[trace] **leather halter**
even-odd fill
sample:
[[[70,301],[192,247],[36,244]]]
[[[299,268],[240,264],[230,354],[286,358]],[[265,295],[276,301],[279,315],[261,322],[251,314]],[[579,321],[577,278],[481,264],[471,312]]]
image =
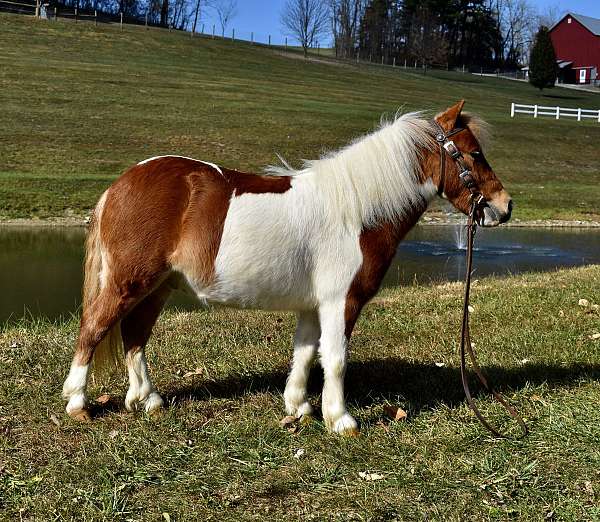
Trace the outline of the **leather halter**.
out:
[[[528,427],[516,409],[499,393],[490,385],[479,367],[470,337],[469,318],[469,307],[472,266],[472,257],[476,227],[476,214],[485,204],[485,199],[480,192],[468,166],[464,162],[462,153],[450,138],[450,137],[466,129],[458,128],[446,133],[435,119],[434,123],[438,131],[435,137],[440,149],[440,185],[438,189],[438,194],[442,193],[445,182],[445,152],[457,164],[459,177],[462,183],[471,192],[471,203],[467,223],[467,233],[466,270],[465,276],[463,308],[461,330],[460,356],[461,362],[461,379],[466,398],[469,406],[483,426],[497,437],[507,438],[506,434],[500,431],[490,424],[477,407],[472,396],[469,386],[466,365],[466,353],[468,353],[474,372],[480,382],[484,387],[505,409],[519,425],[522,431],[522,438],[528,434]]]

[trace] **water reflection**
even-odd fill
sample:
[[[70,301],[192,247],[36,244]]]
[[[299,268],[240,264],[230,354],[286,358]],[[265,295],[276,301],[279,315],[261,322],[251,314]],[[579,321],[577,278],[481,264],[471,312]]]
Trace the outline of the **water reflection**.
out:
[[[76,312],[79,305],[82,279],[83,247],[85,232],[82,228],[22,228],[0,227],[0,272],[1,276],[0,321],[15,320],[25,315],[55,318]],[[600,263],[600,229],[543,229],[499,228],[495,229],[478,229],[476,240],[475,265],[475,276],[514,273],[536,270],[549,270],[558,267]],[[401,245],[397,255],[384,281],[385,286],[394,286],[416,280],[422,282],[461,279],[464,271],[464,251],[458,247],[459,227],[455,226],[416,227]],[[170,304],[187,308],[194,306],[193,300],[178,295]]]

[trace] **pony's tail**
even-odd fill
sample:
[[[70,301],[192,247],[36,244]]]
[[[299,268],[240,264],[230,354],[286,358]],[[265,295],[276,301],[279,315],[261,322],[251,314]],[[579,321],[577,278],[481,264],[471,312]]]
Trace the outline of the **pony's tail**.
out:
[[[102,290],[101,275],[104,268],[103,265],[102,246],[100,234],[100,222],[106,196],[105,192],[94,209],[91,218],[85,246],[84,279],[82,300],[83,304],[82,314],[88,313]],[[114,369],[122,364],[123,352],[123,344],[120,327],[120,322],[117,322],[95,348],[93,357],[94,368],[101,371]]]

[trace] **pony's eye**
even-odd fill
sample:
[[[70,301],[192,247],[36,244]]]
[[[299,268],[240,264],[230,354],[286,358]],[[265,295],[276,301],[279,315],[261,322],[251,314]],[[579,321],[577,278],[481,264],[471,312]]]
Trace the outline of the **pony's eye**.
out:
[[[480,158],[481,156],[481,152],[479,151],[475,151],[468,153],[474,158]]]

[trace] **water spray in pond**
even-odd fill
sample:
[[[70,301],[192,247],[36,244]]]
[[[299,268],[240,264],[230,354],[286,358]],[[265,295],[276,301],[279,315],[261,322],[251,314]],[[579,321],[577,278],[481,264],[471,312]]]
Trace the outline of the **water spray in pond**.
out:
[[[455,244],[457,250],[466,250],[467,246],[467,235],[466,220],[458,226],[454,227]]]

